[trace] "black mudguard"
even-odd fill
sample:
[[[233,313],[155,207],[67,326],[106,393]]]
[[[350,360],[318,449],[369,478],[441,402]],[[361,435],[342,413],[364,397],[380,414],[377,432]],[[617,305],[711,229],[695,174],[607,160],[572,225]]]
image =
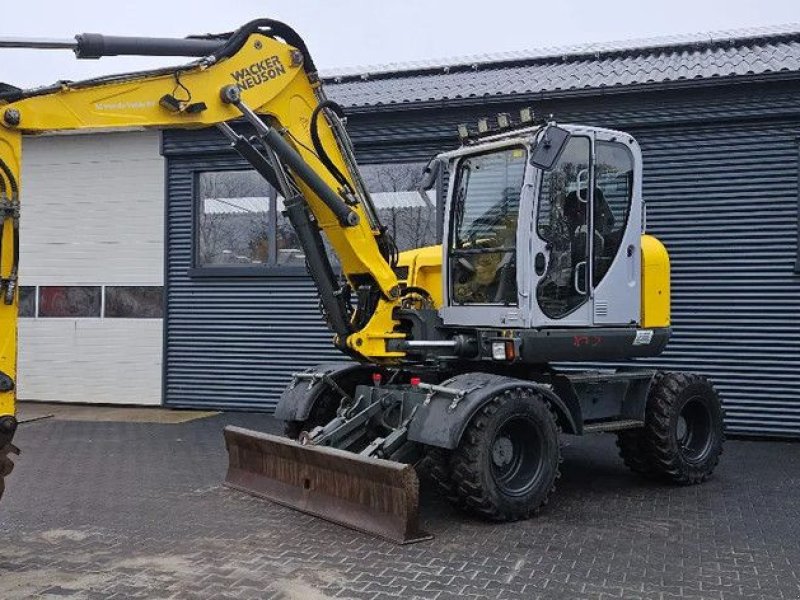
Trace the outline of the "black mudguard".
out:
[[[440,392],[432,395],[430,401],[419,406],[409,426],[408,440],[440,448],[453,449],[457,447],[468,424],[482,406],[495,396],[510,388],[519,388],[530,389],[539,394],[550,404],[564,433],[577,433],[576,418],[564,402],[548,386],[535,382],[492,374],[476,372],[459,375],[445,381],[440,386],[466,391],[464,396],[456,400],[453,396]]]
[[[313,379],[295,377],[282,394],[275,411],[274,416],[278,419],[285,421],[303,421],[308,418],[315,403],[320,396],[329,386],[325,379],[329,378],[341,385],[351,378],[360,379],[358,375],[365,374],[365,378],[378,369],[373,366],[363,365],[358,363],[341,361],[321,364],[303,371],[304,375],[314,375]]]

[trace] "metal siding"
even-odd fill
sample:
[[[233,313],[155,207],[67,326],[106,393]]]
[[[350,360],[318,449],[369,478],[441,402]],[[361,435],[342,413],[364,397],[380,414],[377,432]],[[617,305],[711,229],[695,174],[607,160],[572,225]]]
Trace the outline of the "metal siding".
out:
[[[798,152],[796,137],[800,128],[800,85],[794,82],[651,93],[619,94],[572,100],[537,99],[535,105],[540,114],[555,113],[560,121],[582,122],[628,130],[639,140],[645,157],[644,188],[650,230],[667,244],[673,261],[673,339],[663,356],[644,362],[666,367],[707,373],[720,389],[727,411],[727,424],[729,432],[765,435],[800,436],[800,319],[794,262],[796,257],[798,216]],[[505,101],[492,108],[451,103],[435,109],[362,112],[351,115],[349,126],[361,163],[421,159],[455,144],[455,125],[500,110],[512,110],[531,101],[521,97],[517,105]],[[199,148],[198,157],[223,145],[213,132],[165,134],[164,151],[169,156]],[[249,320],[244,314],[245,322],[259,323],[265,318],[262,304]],[[186,308],[183,312],[187,336],[196,331]],[[185,203],[186,189],[171,194],[173,202]],[[318,352],[326,354],[327,338],[320,334]],[[232,295],[239,284],[221,292],[221,303]],[[241,360],[238,366],[257,359],[254,353]],[[250,379],[245,369],[239,381],[244,385]],[[197,371],[187,370],[185,378],[197,378]],[[290,306],[291,319],[297,320],[296,308]],[[235,390],[230,390],[226,398],[238,396]],[[225,397],[214,405],[226,405]]]
[[[798,160],[797,135],[800,130],[800,119],[741,126],[674,127],[632,130],[642,146],[644,157],[644,195],[648,208],[648,228],[667,245],[672,261],[673,303],[673,337],[665,353],[651,362],[665,368],[695,371],[708,375],[718,387],[727,410],[726,423],[729,432],[800,436],[800,298],[800,277],[793,272],[797,242]]]
[[[281,391],[287,385],[292,373],[323,361],[342,357],[331,345],[331,335],[320,316],[315,289],[308,277],[251,277],[229,278],[189,277],[188,272],[192,264],[193,183],[195,171],[244,167],[239,159],[223,156],[206,156],[201,158],[170,158],[167,169],[169,196],[167,211],[167,272],[165,372],[165,404],[172,406],[259,410],[272,410]]]

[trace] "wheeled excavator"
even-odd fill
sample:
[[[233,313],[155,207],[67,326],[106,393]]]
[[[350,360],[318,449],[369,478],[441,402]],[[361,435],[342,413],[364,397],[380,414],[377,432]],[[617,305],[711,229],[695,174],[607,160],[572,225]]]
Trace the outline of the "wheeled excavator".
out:
[[[179,66],[21,90],[5,84],[0,91],[0,191],[3,211],[0,385],[0,476],[8,474],[13,445],[21,152],[21,136],[64,131],[139,128],[217,128],[239,155],[283,196],[285,213],[295,230],[326,321],[343,360],[296,372],[281,396],[275,415],[285,423],[284,437],[229,426],[223,431],[229,458],[226,485],[402,544],[430,537],[419,527],[418,471],[459,509],[496,522],[530,518],[548,501],[559,475],[561,436],[614,431],[623,460],[635,472],[681,484],[697,484],[713,474],[723,447],[723,409],[711,382],[694,373],[658,371],[631,359],[658,356],[670,339],[670,262],[663,244],[645,232],[641,150],[633,137],[623,132],[538,118],[529,108],[458,127],[459,147],[436,156],[426,167],[421,188],[448,190],[436,203],[444,224],[439,245],[400,252],[382,222],[359,171],[341,107],[329,100],[305,42],[289,25],[262,18],[229,33],[174,39],[79,35],[73,40],[2,40],[0,46],[73,49],[79,59],[123,55],[184,56],[195,60]],[[585,367],[606,361],[625,367]],[[327,246],[339,261],[335,269]]]

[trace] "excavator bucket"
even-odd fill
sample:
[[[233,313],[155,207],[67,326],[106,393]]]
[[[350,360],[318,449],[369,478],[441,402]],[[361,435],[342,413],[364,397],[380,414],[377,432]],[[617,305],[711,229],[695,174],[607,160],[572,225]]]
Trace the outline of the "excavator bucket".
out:
[[[227,486],[366,533],[373,534],[400,544],[422,541],[432,537],[418,529],[418,479],[413,467],[402,463],[362,456],[334,448],[301,444],[290,439],[228,425],[224,431],[229,460],[229,466],[225,482]]]

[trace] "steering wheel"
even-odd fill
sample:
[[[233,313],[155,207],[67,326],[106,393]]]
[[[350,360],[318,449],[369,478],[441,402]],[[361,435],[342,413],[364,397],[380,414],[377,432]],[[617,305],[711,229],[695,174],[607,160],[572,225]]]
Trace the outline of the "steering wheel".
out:
[[[458,264],[471,274],[475,274],[476,270],[475,266],[467,259],[464,257],[457,257]]]

